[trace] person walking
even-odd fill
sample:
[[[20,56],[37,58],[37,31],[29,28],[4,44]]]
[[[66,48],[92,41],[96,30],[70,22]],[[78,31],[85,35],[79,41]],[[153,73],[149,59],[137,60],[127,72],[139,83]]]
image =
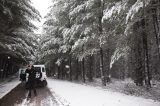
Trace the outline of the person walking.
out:
[[[37,94],[35,86],[36,76],[36,72],[33,65],[29,65],[27,71],[26,69],[26,73],[30,74],[28,76],[29,92],[28,97],[31,97],[31,91],[33,90],[35,96],[37,96]]]

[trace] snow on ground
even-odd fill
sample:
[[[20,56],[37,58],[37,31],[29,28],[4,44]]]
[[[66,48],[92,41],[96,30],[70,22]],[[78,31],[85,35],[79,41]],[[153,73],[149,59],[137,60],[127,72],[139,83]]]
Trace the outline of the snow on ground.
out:
[[[13,89],[21,83],[18,78],[10,78],[12,79],[8,79],[5,81],[0,83],[0,99],[1,99],[6,95]]]
[[[52,79],[48,79],[48,86],[51,90],[52,93],[56,94],[60,101],[61,100],[64,104],[66,106],[160,106],[160,102],[154,102],[153,100],[149,99],[139,98],[141,97],[130,96],[120,93],[109,91],[103,89],[99,87],[87,86],[80,84],[73,83],[66,81],[61,81]]]

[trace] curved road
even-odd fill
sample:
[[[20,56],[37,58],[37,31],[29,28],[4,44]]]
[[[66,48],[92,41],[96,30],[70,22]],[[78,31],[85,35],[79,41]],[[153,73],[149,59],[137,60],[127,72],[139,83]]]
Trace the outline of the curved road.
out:
[[[47,87],[43,88],[37,88],[37,96],[34,96],[33,91],[32,94],[31,98],[26,97],[28,96],[28,90],[25,89],[24,84],[21,84],[18,86],[3,98],[0,101],[0,106],[59,106],[59,105],[55,97],[54,96]]]

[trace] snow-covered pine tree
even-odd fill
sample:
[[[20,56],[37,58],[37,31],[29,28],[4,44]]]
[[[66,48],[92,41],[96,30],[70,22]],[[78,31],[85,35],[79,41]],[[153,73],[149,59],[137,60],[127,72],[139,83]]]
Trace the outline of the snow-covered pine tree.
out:
[[[0,3],[0,28],[1,26],[0,33],[0,51],[1,51],[0,55],[4,55],[4,57],[2,58],[0,58],[1,62],[0,67],[4,70],[1,74],[3,77],[9,73],[12,73],[14,66],[21,64],[22,62],[26,63],[27,60],[31,58],[31,55],[35,54],[33,53],[36,42],[35,37],[34,39],[34,34],[33,30],[37,28],[29,21],[32,20],[37,20],[39,21],[40,16],[38,11],[33,7],[32,6],[30,1],[26,0],[17,0],[11,1],[5,0],[1,0]],[[11,65],[5,65],[8,64],[6,61],[8,57],[11,63],[9,64]],[[9,67],[11,68],[6,68]]]

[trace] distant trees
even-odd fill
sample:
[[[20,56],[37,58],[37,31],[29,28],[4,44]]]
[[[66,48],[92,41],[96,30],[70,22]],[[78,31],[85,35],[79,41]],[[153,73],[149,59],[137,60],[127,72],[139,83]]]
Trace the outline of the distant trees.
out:
[[[66,78],[72,80],[73,78],[78,79],[82,79],[84,83],[86,80],[93,81],[94,77],[101,77],[102,81],[102,85],[106,85],[106,83],[111,81],[111,77],[123,79],[129,77],[133,79],[137,85],[147,85],[147,88],[151,86],[150,80],[151,82],[152,75],[155,76],[155,73],[159,73],[158,65],[159,59],[159,14],[159,10],[158,6],[159,0],[103,0],[53,0],[53,4],[50,9],[50,11],[46,17],[46,21],[43,26],[44,33],[42,37],[41,43],[42,47],[42,52],[41,61],[45,62],[48,67],[54,66],[53,75],[62,76],[57,78]],[[159,74],[155,77],[159,76]]]

